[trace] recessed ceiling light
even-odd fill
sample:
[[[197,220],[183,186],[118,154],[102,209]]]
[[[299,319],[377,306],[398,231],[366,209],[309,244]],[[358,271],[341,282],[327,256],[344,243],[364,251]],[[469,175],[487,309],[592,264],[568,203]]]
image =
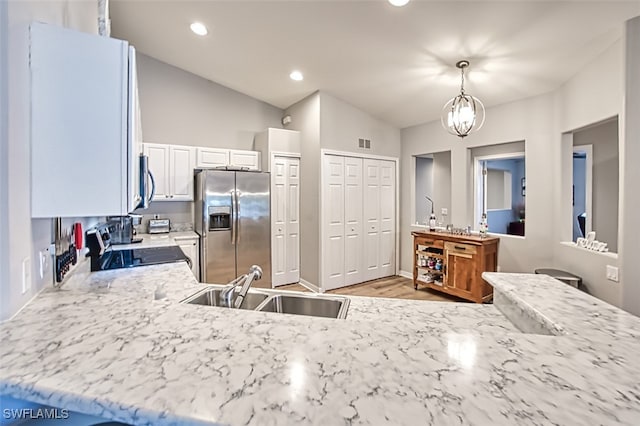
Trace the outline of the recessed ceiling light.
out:
[[[303,74],[299,71],[295,70],[290,73],[290,78],[293,80],[298,81],[302,81],[304,77],[303,78]]]
[[[206,26],[203,24],[199,22],[195,22],[190,25],[190,29],[196,34],[202,36],[204,36],[208,34],[208,30]]]
[[[397,7],[401,7],[406,5],[410,0],[388,0],[390,4]]]

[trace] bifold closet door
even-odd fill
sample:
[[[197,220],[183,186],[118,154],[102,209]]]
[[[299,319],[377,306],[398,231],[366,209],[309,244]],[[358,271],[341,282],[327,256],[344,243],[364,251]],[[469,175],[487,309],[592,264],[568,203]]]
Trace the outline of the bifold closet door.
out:
[[[365,263],[363,281],[367,281],[381,277],[379,257],[380,257],[380,210],[381,195],[380,184],[380,169],[378,160],[364,159],[363,163],[364,169],[364,210],[363,208],[365,230],[364,235],[364,261]]]
[[[345,286],[345,205],[344,201],[345,193],[345,179],[344,172],[345,158],[341,156],[325,155],[323,159],[323,172],[324,180],[322,200],[322,205],[324,220],[323,250],[321,254],[322,260],[323,276],[322,289],[328,290]]]
[[[363,159],[352,157],[344,157],[344,187],[345,241],[345,278],[344,285],[349,285],[358,283],[363,281],[363,243],[362,232],[363,204],[362,177]]]
[[[365,265],[364,272],[364,280],[371,280],[396,274],[395,272],[395,161],[364,159],[364,210],[365,244],[363,249]]]
[[[271,170],[272,188],[272,275],[272,286],[276,286],[299,282],[300,274],[299,267],[300,251],[299,228],[299,185],[300,159],[291,157],[273,157]]]
[[[396,221],[395,212],[396,202],[395,198],[396,184],[395,186],[396,179],[395,162],[391,161],[379,160],[380,215],[379,252],[379,277],[383,277],[395,275],[396,271],[395,240],[395,225]]]

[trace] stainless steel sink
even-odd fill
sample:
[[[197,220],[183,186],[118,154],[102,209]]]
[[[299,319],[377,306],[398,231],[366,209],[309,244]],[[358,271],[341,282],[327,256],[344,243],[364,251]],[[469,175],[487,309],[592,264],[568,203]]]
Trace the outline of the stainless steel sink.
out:
[[[225,307],[222,303],[220,296],[223,288],[212,288],[203,290],[184,300],[182,303],[212,306]],[[248,292],[240,309],[254,310],[269,297],[269,294],[258,292]]]
[[[346,318],[349,305],[349,299],[345,297],[314,294],[307,294],[267,290],[258,290],[250,289],[246,296],[241,309],[265,312],[312,316],[341,319]],[[220,296],[224,286],[212,285],[183,300],[182,303],[219,307],[225,307]]]
[[[258,311],[313,316],[342,319],[346,318],[349,303],[349,299],[340,297],[318,296],[311,296],[282,294],[278,294],[270,297],[257,308]]]

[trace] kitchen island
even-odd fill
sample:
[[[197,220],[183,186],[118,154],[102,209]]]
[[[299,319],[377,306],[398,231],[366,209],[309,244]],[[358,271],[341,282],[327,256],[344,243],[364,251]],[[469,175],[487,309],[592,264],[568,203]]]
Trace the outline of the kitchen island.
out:
[[[180,263],[92,273],[80,269],[61,290],[46,289],[11,320],[0,325],[0,394],[133,424],[437,424],[577,424],[638,424],[640,420],[640,368],[635,360],[640,350],[640,320],[546,276],[487,273],[484,278],[495,287],[496,305],[411,301],[352,297],[346,321],[182,304],[178,302],[205,287],[197,283],[186,264]]]

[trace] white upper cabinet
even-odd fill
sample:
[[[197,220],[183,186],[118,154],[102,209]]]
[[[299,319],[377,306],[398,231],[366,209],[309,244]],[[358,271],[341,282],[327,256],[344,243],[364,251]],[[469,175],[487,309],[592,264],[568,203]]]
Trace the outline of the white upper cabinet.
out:
[[[229,150],[225,149],[210,148],[199,147],[197,150],[197,159],[196,166],[200,168],[210,168],[221,167],[229,165]]]
[[[260,153],[255,151],[234,150],[230,150],[230,166],[245,168],[249,170],[261,170]]]
[[[261,170],[260,153],[255,151],[239,150],[233,150],[217,148],[197,147],[197,157],[196,166],[199,168],[213,168],[230,166],[259,171]]]
[[[80,32],[42,23],[32,23],[30,30],[30,77],[24,76],[31,84],[30,116],[31,124],[31,217],[86,217],[112,215],[124,215],[134,210],[140,185],[136,179],[139,160],[134,138],[135,123],[135,55],[127,42]]]
[[[195,165],[195,148],[187,146],[146,143],[144,145],[144,152],[149,158],[149,169],[154,176],[155,186],[153,201],[193,201],[194,197],[193,176]]]

